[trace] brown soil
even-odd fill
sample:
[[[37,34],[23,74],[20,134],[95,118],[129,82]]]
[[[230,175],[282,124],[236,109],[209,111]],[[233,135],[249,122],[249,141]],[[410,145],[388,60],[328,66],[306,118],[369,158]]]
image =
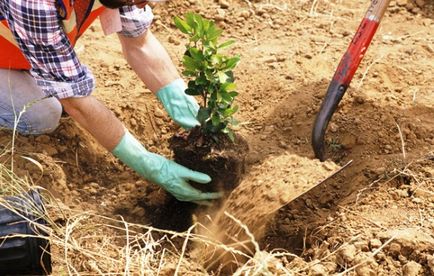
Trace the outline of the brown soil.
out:
[[[353,159],[353,164],[336,176],[285,205],[270,217],[270,222],[262,227],[257,239],[262,253],[288,252],[296,255],[273,255],[269,270],[278,275],[285,275],[287,271],[303,275],[326,275],[345,272],[351,275],[432,275],[434,271],[434,90],[434,23],[432,0],[418,1],[396,0],[391,3],[373,41],[331,123],[327,132],[328,156],[339,167]],[[191,10],[218,21],[226,37],[238,40],[231,51],[241,55],[241,63],[234,72],[239,92],[237,119],[242,122],[238,131],[247,140],[250,150],[247,159],[247,175],[240,187],[255,187],[259,178],[265,177],[267,183],[282,183],[288,179],[288,192],[301,171],[310,184],[327,175],[313,158],[310,142],[312,123],[337,64],[368,7],[366,1],[256,1],[222,0],[218,1],[175,1],[156,5],[153,31],[160,38],[179,67],[186,40],[173,27],[172,17]],[[142,179],[111,156],[69,118],[63,118],[60,126],[53,134],[36,137],[18,136],[15,142],[14,171],[47,188],[67,205],[78,211],[92,211],[111,217],[121,214],[126,221],[143,224],[163,222],[171,214],[173,221],[180,216],[161,209],[169,199],[164,191]],[[116,38],[103,36],[98,23],[78,43],[76,49],[82,61],[90,66],[99,83],[94,95],[106,104],[144,144],[149,150],[171,157],[168,140],[177,130],[156,99],[144,86],[124,61]],[[229,210],[244,223],[250,225],[254,210],[247,202]],[[274,210],[275,195],[250,193],[252,200],[258,197],[254,207]],[[94,271],[95,262],[76,253],[83,272]],[[11,149],[11,132],[3,131],[0,135],[1,152]],[[56,265],[54,275],[63,275],[66,268]],[[249,198],[249,190],[243,190],[243,198]],[[1,160],[10,164],[11,160],[4,155]],[[265,160],[280,160],[272,166]],[[236,203],[240,204],[238,194],[233,194]]]
[[[212,223],[206,226],[205,235],[213,238],[226,245],[232,245],[233,248],[251,256],[255,255],[255,243],[264,237],[267,227],[277,214],[279,209],[298,197],[302,195],[318,184],[324,185],[326,179],[339,170],[338,166],[332,162],[326,162],[322,163],[317,160],[313,160],[284,152],[280,155],[266,158],[259,168],[253,167],[251,172],[231,194],[225,201],[224,205],[212,217]],[[227,273],[233,273],[242,261],[244,257],[234,254],[226,253],[213,247],[201,247],[197,250],[201,251],[200,258],[208,268],[216,271],[221,270]]]
[[[213,137],[204,135],[199,128],[195,128],[189,131],[183,131],[172,136],[169,140],[169,147],[173,154],[174,161],[193,170],[205,173],[211,177],[211,182],[205,185],[200,183],[190,182],[192,186],[205,192],[223,192],[222,198],[213,201],[214,208],[221,205],[234,188],[238,186],[245,173],[246,167],[246,157],[248,153],[248,145],[245,139],[236,133],[234,141],[231,141],[227,135],[223,134]],[[209,212],[208,208],[203,208],[195,203],[181,202],[170,196],[168,201],[163,205],[158,207],[159,211],[164,210],[162,214],[157,213],[159,218],[155,221],[154,226],[159,227],[165,226],[172,230],[185,231],[193,224],[193,216],[196,215],[200,221],[202,216],[207,216]],[[160,223],[164,220],[164,224]]]
[[[245,139],[241,135],[236,135],[234,141],[231,141],[227,135],[221,134],[214,138],[203,135],[199,128],[195,128],[190,131],[177,134],[170,138],[169,147],[173,152],[175,161],[191,169],[205,173],[211,177],[212,181],[208,185],[198,184],[193,186],[208,192],[223,192],[230,193],[240,182],[245,173],[246,167],[246,157],[248,153],[248,145]]]

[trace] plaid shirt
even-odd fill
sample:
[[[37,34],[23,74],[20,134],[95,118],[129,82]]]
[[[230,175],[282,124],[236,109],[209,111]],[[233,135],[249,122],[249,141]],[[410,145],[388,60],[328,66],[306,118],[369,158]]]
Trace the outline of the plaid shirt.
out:
[[[31,65],[30,72],[35,79],[38,85],[47,96],[53,96],[60,99],[71,97],[83,97],[91,94],[95,87],[95,80],[92,74],[85,65],[81,64],[62,27],[61,21],[56,8],[54,0],[0,0],[0,15],[6,19],[13,34],[21,50]],[[150,27],[153,17],[151,9],[147,6],[145,10],[139,9],[135,7],[124,7],[120,9],[122,28],[120,34],[130,37],[135,37],[141,34]]]

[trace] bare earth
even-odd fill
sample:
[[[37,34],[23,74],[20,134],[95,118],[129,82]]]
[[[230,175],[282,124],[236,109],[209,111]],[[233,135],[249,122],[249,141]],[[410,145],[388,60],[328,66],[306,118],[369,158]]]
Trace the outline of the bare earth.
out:
[[[238,42],[230,51],[241,55],[241,62],[234,72],[239,91],[237,119],[241,122],[238,132],[249,142],[248,172],[239,189],[230,198],[226,210],[249,227],[264,252],[279,250],[293,254],[280,257],[279,263],[296,275],[328,275],[338,273],[353,275],[434,275],[434,5],[433,0],[402,0],[392,1],[370,47],[327,131],[327,150],[329,159],[325,165],[313,159],[310,138],[313,121],[329,82],[369,3],[357,0],[339,1],[222,0],[215,2],[208,0],[175,1],[155,5],[153,32],[160,38],[181,70],[180,60],[186,40],[174,27],[172,17],[192,10],[214,20],[224,29],[225,38],[235,38]],[[69,118],[63,118],[61,125],[53,134],[36,137],[19,136],[15,142],[16,156],[28,156],[43,164],[43,171],[28,159],[16,158],[15,171],[22,176],[29,176],[35,184],[46,187],[65,204],[76,210],[91,210],[107,216],[122,215],[126,221],[143,224],[149,223],[153,209],[163,207],[166,193],[154,185],[146,182],[104,150]],[[92,68],[98,84],[94,95],[107,104],[149,150],[171,157],[167,141],[177,130],[156,99],[134,74],[124,60],[116,36],[104,37],[97,22],[75,47],[82,61]],[[352,164],[337,175],[289,203],[293,199],[284,195],[297,189],[298,184],[317,183],[351,160]],[[11,145],[11,132],[3,131],[0,135],[0,144],[6,148]],[[267,216],[266,223],[255,224],[260,215]],[[269,269],[277,275],[285,274],[278,268]],[[96,272],[84,264],[83,271]],[[55,271],[65,271],[60,267],[55,267]]]

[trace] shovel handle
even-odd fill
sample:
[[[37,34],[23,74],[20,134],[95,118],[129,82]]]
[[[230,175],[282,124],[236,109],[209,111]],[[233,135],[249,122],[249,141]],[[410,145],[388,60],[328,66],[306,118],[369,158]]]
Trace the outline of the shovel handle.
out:
[[[341,59],[327,90],[326,95],[315,120],[314,127],[312,133],[312,144],[316,158],[325,161],[324,144],[324,138],[326,129],[331,118],[343,96],[349,86],[352,79],[371,42],[388,5],[391,0],[372,0],[370,5],[351,42],[347,50]]]
[[[390,1],[391,0],[373,0],[362,21],[346,52],[342,58],[333,79],[338,81],[345,85],[349,85],[374,36],[381,20]]]

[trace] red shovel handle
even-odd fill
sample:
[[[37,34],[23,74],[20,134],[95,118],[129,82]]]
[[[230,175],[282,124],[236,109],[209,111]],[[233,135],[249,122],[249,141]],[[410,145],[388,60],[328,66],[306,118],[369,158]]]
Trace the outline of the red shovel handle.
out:
[[[336,70],[328,89],[325,97],[315,121],[312,133],[312,144],[316,157],[323,161],[325,160],[324,147],[324,138],[326,129],[331,118],[348,87],[355,73],[369,46],[382,18],[390,0],[372,0],[371,4],[356,32],[347,50],[343,56]]]

